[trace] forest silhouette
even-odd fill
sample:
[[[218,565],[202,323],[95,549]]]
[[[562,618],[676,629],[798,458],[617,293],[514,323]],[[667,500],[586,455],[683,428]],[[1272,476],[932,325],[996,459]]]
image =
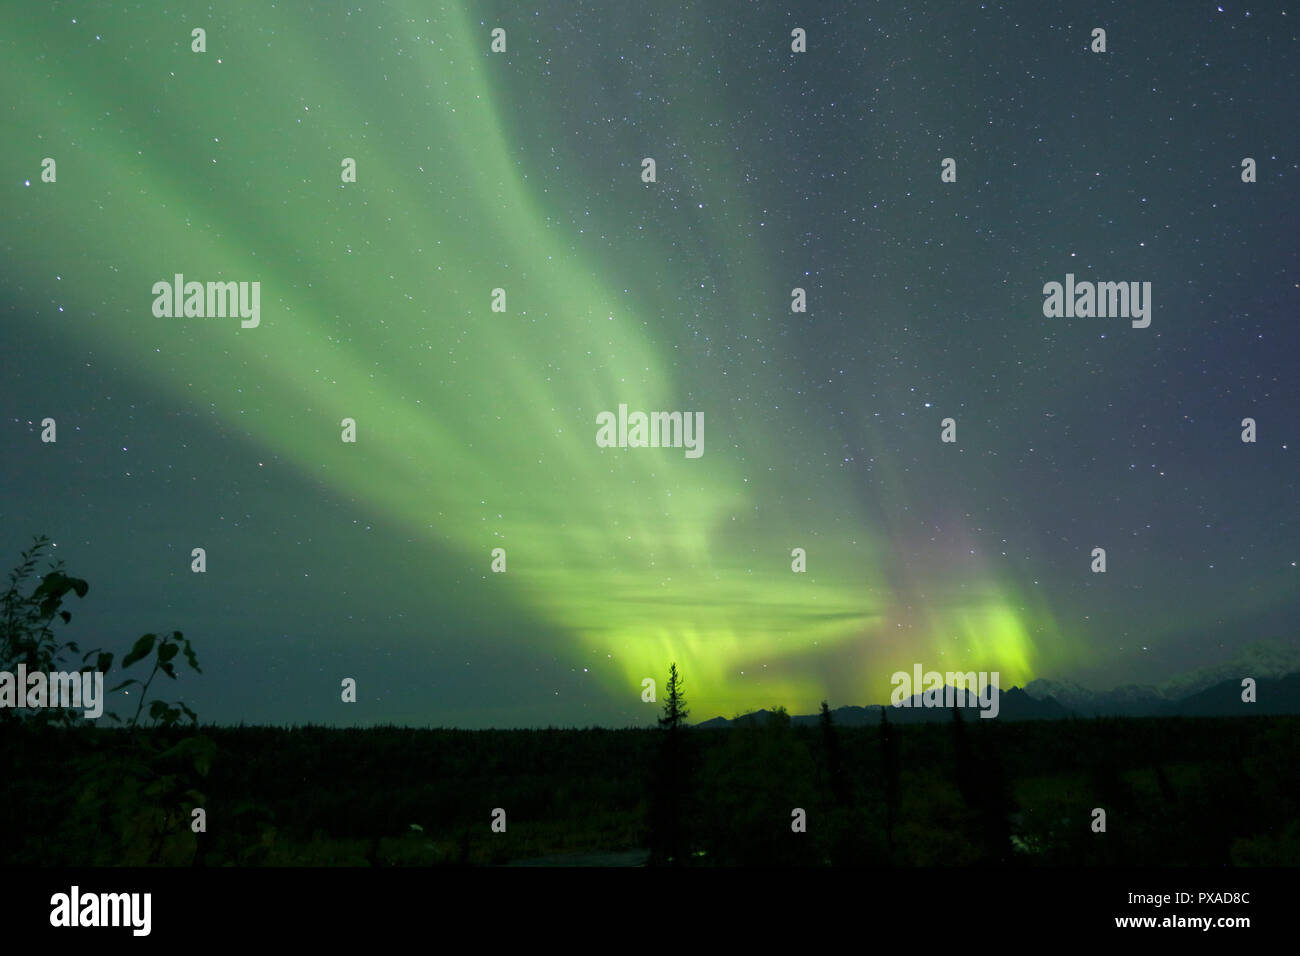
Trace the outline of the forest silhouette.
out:
[[[901,725],[884,708],[876,726],[838,726],[827,702],[815,724],[795,724],[781,707],[717,730],[689,726],[685,676],[670,662],[660,718],[654,728],[483,730],[205,726],[186,705],[149,697],[181,662],[200,674],[195,647],[180,632],[140,637],[115,667],[113,653],[60,641],[54,629],[72,618],[63,604],[89,587],[57,566],[33,580],[45,539],[38,539],[11,575],[0,613],[0,669],[97,669],[111,686],[136,688],[140,695],[131,718],[88,723],[71,710],[0,711],[0,805],[4,806],[0,864],[15,866],[461,866],[545,861],[683,866],[1243,866],[1300,864],[1300,761],[1295,760],[1300,718],[1292,716],[1103,718],[1023,721],[970,720],[955,708],[946,722]],[[504,810],[504,829],[491,826],[496,809]],[[1105,831],[1097,829],[1097,809],[1105,811]],[[126,676],[139,663],[149,672]]]

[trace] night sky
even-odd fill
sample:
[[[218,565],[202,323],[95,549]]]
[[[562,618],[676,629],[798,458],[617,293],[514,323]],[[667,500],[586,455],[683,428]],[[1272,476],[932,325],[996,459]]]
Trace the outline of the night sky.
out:
[[[1157,681],[1230,659],[1260,639],[1295,643],[1300,619],[1297,16],[1285,3],[11,3],[0,13],[0,543],[5,571],[37,534],[90,586],[59,633],[122,654],[137,635],[179,629],[194,643],[204,674],[165,688],[208,721],[446,726],[648,725],[658,715],[669,662],[683,673],[692,716],[888,701],[891,673],[924,669],[1000,671],[1002,686],[1065,678],[1099,689]],[[704,414],[703,448],[599,448],[596,416],[627,408]],[[1151,283],[1151,318],[1045,317],[1043,285],[1075,281]],[[184,280],[260,283],[260,317],[156,317],[152,285]],[[643,677],[660,682],[660,705],[641,701]],[[192,548],[207,549],[207,573],[190,571]],[[791,30],[807,30],[807,53],[791,52]],[[206,53],[191,52],[191,29],[206,29]],[[1091,52],[1093,27],[1106,29],[1106,53]],[[1093,548],[1106,549],[1106,573],[1092,573]],[[344,703],[340,682],[356,679],[358,700]],[[493,53],[491,30],[506,30],[506,53]]]

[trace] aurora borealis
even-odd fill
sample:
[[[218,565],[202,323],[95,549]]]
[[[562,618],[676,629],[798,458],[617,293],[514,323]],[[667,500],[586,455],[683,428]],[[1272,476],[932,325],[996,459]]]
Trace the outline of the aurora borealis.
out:
[[[640,684],[679,663],[695,719],[761,707],[884,702],[898,669],[999,671],[1004,689],[1042,676],[1108,685],[1159,680],[1227,657],[1254,638],[1297,638],[1297,281],[1294,16],[1205,5],[1101,6],[1111,51],[1089,52],[1090,22],[1036,7],[864,4],[810,13],[794,5],[485,4],[405,1],[352,6],[234,4],[188,11],[111,3],[30,5],[0,13],[4,101],[3,540],[11,566],[34,534],[49,533],[70,570],[91,582],[66,636],[121,649],[142,632],[183,629],[206,666],[183,693],[205,721],[515,726],[650,723]],[[1066,276],[1151,282],[1153,320],[1043,317],[1042,285]],[[706,450],[598,447],[597,416],[620,407],[703,413]],[[260,282],[260,321],[154,316],[152,286],[180,274],[197,281]],[[357,679],[358,703],[339,702],[341,678]],[[808,28],[808,53],[790,52],[792,28]],[[207,573],[190,573],[191,548],[206,548]],[[1257,444],[1239,440],[1244,417],[1260,423]],[[1243,156],[1259,162],[1258,182],[1240,181]],[[1092,548],[1107,549],[1107,573],[1090,572]],[[942,158],[956,158],[957,182],[940,181]],[[506,53],[490,52],[492,28],[506,30]],[[45,417],[57,421],[57,443],[39,441]],[[42,158],[57,160],[57,181],[41,182]],[[791,312],[792,289],[806,289],[807,312]],[[206,53],[191,52],[192,28],[206,30]],[[642,182],[642,158],[656,159],[656,182]],[[356,421],[356,443],[340,441],[342,420]],[[807,573],[792,572],[793,549],[806,550]]]

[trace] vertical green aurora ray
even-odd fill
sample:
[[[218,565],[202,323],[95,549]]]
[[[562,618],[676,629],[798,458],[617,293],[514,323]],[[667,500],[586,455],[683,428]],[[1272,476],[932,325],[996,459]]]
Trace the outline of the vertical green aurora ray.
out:
[[[1052,637],[1051,617],[986,568],[972,567],[962,600],[940,597],[904,629],[896,628],[904,596],[886,576],[897,539],[868,521],[846,479],[818,472],[813,492],[795,462],[821,438],[793,450],[735,401],[735,384],[683,380],[653,329],[675,321],[637,282],[635,261],[584,257],[549,217],[505,133],[509,61],[480,56],[488,38],[461,7],[404,4],[405,17],[359,22],[331,10],[304,18],[270,7],[247,21],[208,15],[209,53],[188,52],[189,19],[146,16],[69,27],[65,13],[11,11],[4,16],[6,88],[24,92],[7,110],[12,140],[30,144],[7,161],[13,206],[25,213],[9,247],[13,266],[39,290],[56,289],[64,311],[48,311],[35,291],[20,294],[57,332],[112,354],[119,366],[242,430],[251,441],[464,562],[467,574],[486,572],[491,548],[507,549],[509,573],[488,576],[503,598],[574,639],[574,659],[609,655],[608,690],[628,696],[675,659],[692,681],[697,710],[728,712],[775,701],[810,710],[825,693],[830,656],[841,680],[876,689],[887,672],[920,662],[1003,670],[1004,683],[1029,678],[1038,664],[1033,634]],[[153,318],[150,287],[178,272],[197,280],[260,280],[262,327],[242,330],[236,320]],[[705,412],[705,455],[690,461],[678,450],[598,449],[594,416],[621,403],[633,409]],[[707,135],[703,118],[681,117],[682,136],[704,142],[707,189],[737,211],[746,203],[725,147]],[[740,257],[725,300],[742,315],[769,314],[771,281],[760,249]],[[22,188],[43,154],[59,158],[58,186]],[[127,42],[157,52],[150,73],[116,53]],[[738,342],[752,390],[774,374]],[[339,160],[357,158],[361,182],[339,188]],[[809,574],[790,572],[790,548],[809,550]],[[339,442],[339,420],[358,420],[358,445]],[[508,313],[489,311],[489,292],[507,289]]]

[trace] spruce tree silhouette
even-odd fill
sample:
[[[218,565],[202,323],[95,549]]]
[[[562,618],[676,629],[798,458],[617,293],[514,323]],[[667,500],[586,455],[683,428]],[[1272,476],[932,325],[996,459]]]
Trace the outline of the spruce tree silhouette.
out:
[[[657,723],[663,733],[652,788],[651,813],[651,865],[681,866],[688,862],[688,839],[685,825],[687,792],[690,776],[690,751],[688,743],[686,719],[689,715],[683,690],[683,682],[675,661],[670,668],[664,712]]]
[[[827,701],[822,700],[819,718],[819,724],[825,760],[825,767],[830,791],[837,806],[846,807],[851,803],[848,781],[844,771],[838,736],[833,723],[833,718]]]
[[[900,809],[899,762],[897,736],[889,724],[886,707],[881,707],[880,739],[881,761],[884,782],[885,824],[887,861],[891,866],[894,862],[894,831]]]
[[[667,687],[668,695],[664,708],[664,715],[659,718],[659,726],[670,731],[677,731],[685,728],[685,721],[689,714],[682,689],[683,683],[675,662],[670,665],[670,674]]]

